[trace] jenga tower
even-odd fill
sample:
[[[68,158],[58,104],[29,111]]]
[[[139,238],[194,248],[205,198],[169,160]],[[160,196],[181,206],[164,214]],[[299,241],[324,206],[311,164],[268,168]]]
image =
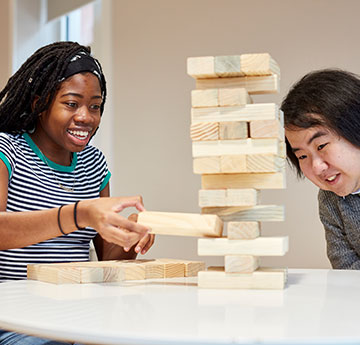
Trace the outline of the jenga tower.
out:
[[[198,278],[199,288],[237,288],[282,289],[286,281],[286,269],[259,268],[259,256],[282,256],[288,251],[288,237],[260,237],[260,221],[284,221],[284,206],[259,205],[259,190],[285,188],[285,147],[283,117],[278,105],[274,103],[254,104],[250,95],[279,92],[280,68],[268,53],[264,54],[247,54],[232,56],[190,57],[187,62],[187,73],[196,79],[196,90],[192,90],[191,137],[193,144],[193,173],[202,175],[202,188],[199,192],[199,204],[204,214],[216,214],[227,223],[227,238],[198,239],[198,254],[209,256],[225,256],[225,267],[199,272]]]

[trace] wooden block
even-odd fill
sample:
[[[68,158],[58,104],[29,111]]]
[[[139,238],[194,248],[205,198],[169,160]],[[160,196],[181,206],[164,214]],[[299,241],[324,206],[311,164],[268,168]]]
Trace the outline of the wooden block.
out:
[[[228,206],[250,206],[258,204],[258,191],[254,189],[223,189],[221,190],[199,190],[199,206],[202,207]]]
[[[192,90],[191,95],[191,99],[192,107],[215,107],[219,106],[219,93],[218,89],[207,89],[205,90]]]
[[[260,223],[258,222],[228,222],[227,225],[227,238],[230,239],[254,239],[260,236]]]
[[[220,172],[218,173],[245,173],[247,172],[246,159],[246,155],[244,154],[242,155],[231,155],[221,156],[219,157],[220,163]]]
[[[202,261],[183,260],[177,259],[166,259],[169,260],[172,262],[180,262],[184,265],[185,269],[185,273],[184,276],[187,277],[197,276],[198,272],[204,270],[205,270],[205,263]],[[159,259],[162,260],[164,259]]]
[[[206,141],[197,141],[192,143],[192,153],[194,158],[201,157],[221,156],[230,155],[255,154],[271,154],[280,155],[281,150],[280,143],[278,139],[270,138],[264,139],[248,139],[228,140]]]
[[[278,156],[274,154],[252,154],[248,155],[242,154],[244,155],[232,155],[220,156],[220,173],[224,174],[247,173],[269,173],[280,172],[285,169],[285,158]],[[279,143],[279,153],[282,149],[282,143]],[[211,173],[219,173],[217,170]],[[211,172],[204,172],[205,175]]]
[[[238,106],[247,104],[252,103],[252,100],[249,95],[246,89],[244,88],[221,88],[216,90],[218,90],[218,105],[221,106]],[[194,90],[197,91],[206,91],[204,90]]]
[[[242,76],[245,74],[241,71],[240,60],[240,55],[235,55],[231,56],[216,56],[214,61],[215,65],[215,74],[219,77],[231,77]]]
[[[195,78],[212,78],[217,77],[216,73],[215,72],[215,60],[213,56],[206,56],[204,57],[189,57],[187,60],[187,74]]]
[[[220,127],[218,122],[202,122],[200,123],[194,123],[191,125],[190,132],[191,138],[193,141],[212,140],[219,140],[219,129]]]
[[[206,239],[198,239],[198,256],[215,256],[238,255],[270,256],[284,256],[288,250],[288,237],[259,237],[255,239],[239,240],[231,240],[226,238]]]
[[[237,122],[224,122],[218,123],[219,125],[219,138],[217,139],[224,140],[245,139],[249,137],[248,132],[248,123],[245,121],[241,121]],[[199,125],[203,123],[195,123]]]
[[[208,207],[202,208],[202,214],[215,214],[219,216],[222,220],[226,222],[237,221],[284,221],[284,206],[270,205],[259,205],[255,206],[250,206],[218,207]]]
[[[278,138],[278,139],[283,141],[285,140],[284,133],[284,129],[282,125],[281,124],[279,119],[274,120],[251,121],[250,122],[250,136],[253,138]]]
[[[280,114],[278,105],[274,103],[260,103],[258,104],[247,104],[243,106],[225,107],[194,108],[191,109],[192,123],[201,122],[228,122],[262,120],[272,120],[279,119]]]
[[[259,193],[260,192],[255,189],[227,189],[227,206],[253,206],[257,204],[258,204],[259,200]]]
[[[270,75],[275,74],[280,75],[280,69],[277,63],[271,57],[268,53],[263,53],[259,54],[242,54],[240,58],[241,70],[244,74],[248,76],[265,75]]]
[[[184,277],[185,275],[185,265],[183,261],[171,259],[162,258],[156,260],[164,264],[164,277],[167,278]]]
[[[265,270],[261,268],[252,273],[245,274],[243,273],[235,274],[237,273],[226,273],[222,270],[201,271],[198,275],[198,286],[201,288],[230,289],[282,289],[285,287],[287,274],[285,269],[269,269]]]
[[[150,228],[152,233],[157,234],[187,236],[193,236],[218,237],[222,235],[223,223],[217,215],[205,215],[184,213],[154,212],[145,211],[139,213],[137,222]]]
[[[102,282],[104,277],[103,267],[74,266],[76,267],[68,266],[62,266],[50,264],[29,264],[27,270],[27,275],[28,279],[38,280],[46,282],[58,284],[81,283],[91,283]]]
[[[279,189],[286,188],[285,175],[285,171],[275,173],[260,173],[238,174],[208,174],[202,175],[202,189],[226,189],[230,188],[239,189],[243,188],[266,189]]]
[[[280,89],[280,80],[278,75],[273,75],[269,76],[236,77],[228,78],[216,78],[216,77],[209,79],[196,79],[196,89],[223,88],[245,88],[249,94],[258,94],[279,93]]]
[[[226,206],[227,204],[227,193],[225,189],[220,189],[222,190],[199,190],[199,207],[216,206]]]
[[[202,157],[193,159],[193,172],[196,174],[216,174],[221,172],[220,167],[220,157],[212,156],[214,157]]]
[[[257,155],[246,155],[246,171],[250,173],[273,172],[279,172],[285,169],[285,165],[286,159],[273,154],[261,154]]]
[[[229,255],[225,256],[225,272],[228,273],[251,273],[255,271],[259,266],[259,258],[255,256],[249,255]]]
[[[165,267],[164,263],[163,263],[157,259],[147,260],[149,259],[138,259],[136,260],[126,260],[116,261],[118,262],[114,264],[116,265],[127,264],[135,264],[143,267],[145,275],[143,279],[147,279],[164,278],[165,276]],[[140,274],[142,274],[142,269],[139,270]]]

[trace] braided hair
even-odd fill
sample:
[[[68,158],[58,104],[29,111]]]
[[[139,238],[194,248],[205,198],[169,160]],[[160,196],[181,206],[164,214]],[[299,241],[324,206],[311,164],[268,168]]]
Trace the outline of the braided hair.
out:
[[[5,87],[0,93],[0,132],[15,133],[28,132],[35,128],[39,114],[48,109],[61,83],[61,79],[69,64],[72,57],[77,53],[84,51],[90,54],[91,49],[74,42],[55,42],[39,49],[31,56],[30,56],[20,68],[8,81]],[[103,73],[99,77],[103,98],[100,110],[102,115],[106,98],[106,82]],[[99,66],[101,71],[100,63],[94,59]],[[32,105],[36,99],[35,106]]]

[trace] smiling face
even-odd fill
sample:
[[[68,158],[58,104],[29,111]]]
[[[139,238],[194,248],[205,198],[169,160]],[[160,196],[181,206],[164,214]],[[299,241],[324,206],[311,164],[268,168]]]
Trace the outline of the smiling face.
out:
[[[345,196],[360,189],[360,149],[327,128],[323,126],[319,126],[306,129],[298,128],[292,130],[286,129],[286,137],[290,144],[292,149],[298,160],[302,172],[308,179],[321,189],[331,191],[340,196]]]
[[[72,152],[78,152],[83,150],[96,130],[99,125],[101,116],[100,108],[102,101],[100,84],[98,78],[91,73],[86,73],[82,74],[76,74],[62,82],[48,110],[42,113],[39,117],[35,131],[31,136],[34,141],[46,157],[59,164],[66,165],[70,163]]]

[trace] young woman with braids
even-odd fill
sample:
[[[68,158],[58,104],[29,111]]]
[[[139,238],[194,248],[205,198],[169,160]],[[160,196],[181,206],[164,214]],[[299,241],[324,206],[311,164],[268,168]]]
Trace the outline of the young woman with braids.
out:
[[[155,240],[146,227],[136,223],[136,216],[125,218],[118,213],[128,207],[135,207],[140,211],[145,210],[140,196],[128,197],[109,197],[109,183],[110,175],[103,155],[98,149],[87,144],[98,129],[106,98],[106,82],[99,62],[90,55],[90,49],[73,42],[58,42],[39,49],[30,57],[10,79],[0,94],[0,282],[18,279],[26,279],[26,265],[30,263],[46,263],[80,261],[89,261],[89,241],[93,240],[99,260],[135,258],[137,253],[145,254]],[[38,339],[0,330],[0,344],[57,344],[48,340]]]
[[[360,81],[359,77],[349,72],[338,70],[320,70],[308,74],[292,87],[282,104],[284,114],[287,145],[287,154],[290,161],[295,168],[299,177],[304,176],[320,188],[318,196],[320,217],[325,229],[328,257],[334,269],[360,269]]]

